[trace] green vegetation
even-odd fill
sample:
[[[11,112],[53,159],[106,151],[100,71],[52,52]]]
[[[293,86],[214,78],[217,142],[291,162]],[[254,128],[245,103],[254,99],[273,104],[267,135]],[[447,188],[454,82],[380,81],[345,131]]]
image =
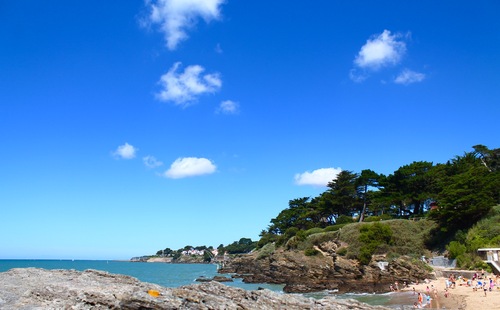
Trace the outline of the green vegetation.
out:
[[[224,246],[217,248],[221,252],[225,252],[228,254],[240,254],[247,253],[251,251],[256,248],[257,244],[258,243],[253,241],[249,238],[242,238],[238,241],[235,241],[232,243],[224,247]]]
[[[360,230],[359,240],[362,245],[360,249],[360,253],[359,258],[360,263],[367,265],[371,260],[372,255],[378,252],[386,253],[388,249],[387,246],[392,244],[392,237],[393,233],[389,225],[377,223],[361,225]]]
[[[320,253],[319,252],[319,251],[313,248],[308,248],[304,250],[304,254],[307,256],[314,256]]]
[[[456,258],[458,267],[465,268],[487,268],[477,254],[477,249],[484,247],[500,247],[500,149],[489,149],[482,145],[475,145],[472,152],[454,158],[443,164],[421,161],[402,166],[388,176],[367,169],[357,173],[345,170],[327,185],[328,189],[316,197],[305,197],[289,200],[288,207],[272,219],[267,229],[261,232],[259,241],[255,242],[248,238],[243,238],[226,246],[220,245],[218,251],[232,254],[247,253],[258,248],[257,258],[261,259],[270,256],[279,246],[289,250],[303,251],[306,256],[319,255],[317,247],[326,242],[335,241],[343,245],[336,250],[338,255],[359,260],[361,264],[368,264],[374,254],[385,254],[389,261],[403,255],[413,256],[416,264],[421,264],[420,256],[434,250],[447,251],[449,258]],[[214,248],[187,246],[176,251],[168,248],[158,251],[156,255],[178,257],[189,249],[210,250]],[[207,261],[211,259],[209,254],[203,255]]]
[[[274,253],[276,249],[274,243],[268,243],[262,248],[260,250],[258,254],[257,259],[262,259],[267,257]]]
[[[455,236],[455,240],[449,243],[446,248],[449,252],[449,256],[457,259],[457,266],[464,269],[475,269],[480,268],[489,269],[489,265],[488,267],[477,254],[477,250],[480,248],[487,248],[489,247],[496,248],[500,247],[500,205],[496,205],[491,211],[488,216],[478,222],[470,229],[465,233],[461,231],[457,232]]]
[[[159,257],[170,257],[174,260],[178,260],[182,255],[188,255],[194,257],[198,256],[202,256],[204,262],[211,262],[214,256],[214,248],[211,246],[198,246],[194,247],[189,245],[182,248],[177,250],[173,250],[169,248],[162,250],[157,251],[156,256]],[[249,238],[242,238],[238,241],[235,241],[225,247],[222,243],[217,249],[218,253],[238,254],[248,253],[257,247],[257,242],[253,241]]]
[[[491,246],[500,247],[500,207],[493,207],[500,203],[500,149],[489,149],[482,145],[475,145],[473,151],[454,158],[443,164],[421,161],[402,166],[391,175],[383,175],[367,169],[357,173],[345,170],[327,185],[328,189],[316,197],[305,197],[289,200],[288,207],[272,219],[269,227],[261,232],[257,247],[263,249],[271,243],[278,247],[301,250],[308,255],[317,255],[314,246],[330,240],[340,241],[348,245],[338,250],[339,255],[357,259],[363,264],[369,263],[373,254],[384,253],[391,259],[403,255],[413,255],[416,259],[432,250],[447,250],[450,257],[456,258],[460,267],[474,268],[483,263],[476,255],[477,248]]]

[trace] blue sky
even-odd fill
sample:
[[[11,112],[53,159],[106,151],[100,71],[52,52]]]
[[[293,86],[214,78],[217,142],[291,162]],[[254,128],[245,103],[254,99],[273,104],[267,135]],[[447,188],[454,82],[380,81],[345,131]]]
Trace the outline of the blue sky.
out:
[[[499,148],[500,48],[500,1],[268,1],[202,0],[41,2],[21,0],[0,2],[0,139],[2,147],[0,165],[0,258],[57,258],[126,259],[170,247],[175,249],[188,245],[224,245],[243,237],[258,239],[258,235],[292,198],[319,195],[338,171],[371,169],[388,175],[403,165],[422,160],[440,163],[482,144],[492,148]]]

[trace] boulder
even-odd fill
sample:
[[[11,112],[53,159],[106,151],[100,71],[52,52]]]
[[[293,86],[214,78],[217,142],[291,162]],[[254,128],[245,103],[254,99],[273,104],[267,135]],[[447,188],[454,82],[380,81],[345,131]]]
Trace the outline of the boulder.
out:
[[[248,291],[243,289],[230,287],[214,281],[175,288],[167,288],[154,284],[142,282],[130,276],[120,275],[94,270],[87,270],[82,272],[73,270],[49,270],[32,268],[12,269],[6,272],[0,273],[0,309],[8,310],[21,309],[72,309],[76,310],[91,309],[240,309],[333,309],[341,310],[348,309],[368,310],[373,309],[387,309],[382,307],[374,307],[352,300],[337,300],[331,296],[321,299],[306,298],[302,296],[277,293],[269,290]]]

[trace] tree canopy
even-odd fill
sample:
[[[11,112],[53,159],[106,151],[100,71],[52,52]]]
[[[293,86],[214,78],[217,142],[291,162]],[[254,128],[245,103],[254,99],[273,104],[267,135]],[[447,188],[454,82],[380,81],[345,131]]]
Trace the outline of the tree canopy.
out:
[[[456,157],[443,164],[435,164],[425,161],[417,161],[402,166],[389,175],[380,174],[368,168],[358,173],[346,170],[340,172],[337,177],[328,183],[327,190],[316,197],[304,197],[290,200],[287,208],[281,211],[276,218],[272,218],[270,227],[261,233],[262,240],[272,241],[277,239],[269,235],[281,236],[286,233],[295,234],[297,230],[305,230],[317,227],[322,228],[335,224],[342,217],[349,217],[360,221],[364,221],[376,216],[395,218],[428,217],[438,223],[440,232],[449,235],[471,227],[485,216],[500,200],[500,149],[490,149],[483,145],[474,145],[472,151]]]

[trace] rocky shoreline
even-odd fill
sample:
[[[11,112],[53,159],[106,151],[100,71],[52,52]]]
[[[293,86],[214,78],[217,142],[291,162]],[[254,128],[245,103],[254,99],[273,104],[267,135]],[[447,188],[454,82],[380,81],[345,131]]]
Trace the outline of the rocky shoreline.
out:
[[[333,297],[327,297],[320,299],[307,298],[299,295],[282,294],[266,290],[251,291],[230,287],[214,281],[175,288],[167,288],[154,284],[142,282],[133,277],[108,273],[103,271],[87,270],[82,272],[73,270],[49,270],[34,268],[16,268],[0,274],[0,308],[8,310],[19,309],[73,309],[77,310],[90,309],[335,309],[339,310],[350,309],[366,310],[375,309],[387,309],[383,307],[375,307],[353,300],[338,300]]]
[[[425,279],[434,279],[435,275],[408,257],[401,257],[381,267],[381,263],[387,259],[383,256],[374,256],[371,263],[365,266],[360,265],[358,261],[344,258],[340,256],[324,254],[313,256],[306,256],[297,251],[278,250],[266,257],[259,257],[257,253],[240,256],[228,262],[224,269],[219,270],[220,273],[232,273],[234,277],[242,278],[245,283],[262,283],[285,284],[284,292],[302,293],[329,290],[341,293],[353,292],[362,293],[381,293],[390,291],[390,285],[397,282],[401,284],[421,281]]]

